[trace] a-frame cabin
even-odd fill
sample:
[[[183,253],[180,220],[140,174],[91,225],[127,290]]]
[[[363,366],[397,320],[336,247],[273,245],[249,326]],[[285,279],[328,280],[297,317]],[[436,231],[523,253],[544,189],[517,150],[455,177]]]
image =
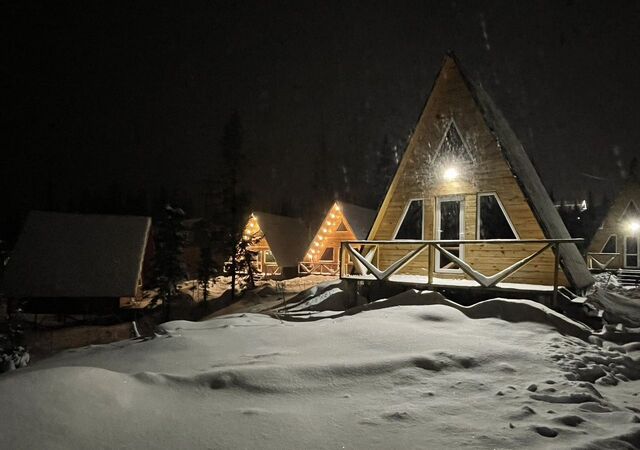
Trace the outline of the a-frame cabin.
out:
[[[260,238],[248,249],[257,253],[256,268],[261,274],[273,277],[286,278],[296,276],[298,263],[303,257],[309,241],[309,232],[307,227],[301,219],[261,212],[254,212],[250,216],[243,232],[243,239]]]
[[[553,205],[540,179],[517,137],[484,90],[467,80],[453,56],[447,56],[369,234],[371,244],[354,254],[347,244],[343,245],[341,275],[345,278],[373,278],[412,283],[421,281],[428,285],[493,287],[554,290],[560,285],[581,290],[592,284],[593,280],[580,253]],[[363,259],[373,251],[377,254],[370,264]]]
[[[590,267],[597,270],[610,269],[640,269],[639,241],[640,237],[640,181],[637,175],[632,173],[614,200],[601,225],[594,235],[589,246],[588,261]]]
[[[327,212],[307,250],[303,260],[299,264],[299,273],[306,274],[337,275],[339,271],[339,256],[340,244],[345,241],[366,239],[376,215],[376,211],[356,205],[344,202],[336,201]]]

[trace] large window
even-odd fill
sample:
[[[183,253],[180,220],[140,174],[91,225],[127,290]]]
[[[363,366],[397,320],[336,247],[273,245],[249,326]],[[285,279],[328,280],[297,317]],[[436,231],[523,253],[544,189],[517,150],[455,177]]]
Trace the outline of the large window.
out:
[[[617,236],[615,235],[610,235],[603,247],[602,246],[601,253],[617,254]]]
[[[493,193],[487,194],[478,194],[478,228],[477,233],[479,239],[517,239],[518,237],[516,232],[508,217],[506,212],[497,195]]]
[[[414,239],[419,240],[423,239],[423,202],[420,198],[419,199],[411,200],[405,210],[405,213],[395,234],[395,239]]]

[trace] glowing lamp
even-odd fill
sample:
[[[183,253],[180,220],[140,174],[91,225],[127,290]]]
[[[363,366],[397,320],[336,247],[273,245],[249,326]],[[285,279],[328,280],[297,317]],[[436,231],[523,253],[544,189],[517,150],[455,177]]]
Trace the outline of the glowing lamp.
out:
[[[443,174],[443,178],[447,181],[452,181],[458,178],[459,174],[458,169],[452,166],[447,168],[446,168]]]
[[[631,232],[636,233],[640,231],[640,222],[638,221],[631,221],[630,223],[629,221],[628,227]]]

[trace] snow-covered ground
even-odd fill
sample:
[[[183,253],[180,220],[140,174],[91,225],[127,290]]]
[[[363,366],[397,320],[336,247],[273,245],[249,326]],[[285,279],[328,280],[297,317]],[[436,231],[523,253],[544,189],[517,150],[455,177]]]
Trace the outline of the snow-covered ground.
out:
[[[0,448],[22,449],[131,448],[473,448],[640,448],[640,343],[600,346],[577,338],[583,328],[531,302],[487,301],[476,307],[458,309],[443,303],[436,294],[411,292],[361,308],[359,313],[334,319],[293,322],[258,314],[238,314],[196,323],[176,320],[163,326],[165,334],[149,340],[132,340],[68,351],[0,378]],[[335,283],[317,294],[338,289]]]

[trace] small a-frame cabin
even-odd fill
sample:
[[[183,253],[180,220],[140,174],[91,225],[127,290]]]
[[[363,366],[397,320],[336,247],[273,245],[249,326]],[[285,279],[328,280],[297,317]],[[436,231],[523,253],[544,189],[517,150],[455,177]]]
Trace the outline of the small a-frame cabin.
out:
[[[370,232],[367,243],[344,244],[341,253],[341,274],[343,278],[374,279],[435,286],[473,287],[549,291],[556,293],[558,286],[565,286],[579,291],[594,283],[585,262],[557,212],[521,143],[485,91],[465,78],[454,56],[447,55]]]
[[[376,215],[376,211],[349,203],[336,201],[327,212],[307,250],[303,261],[300,261],[298,268],[300,274],[338,275],[339,271],[339,255],[341,241],[366,239]]]
[[[307,227],[301,219],[261,212],[253,212],[249,218],[243,233],[243,239],[250,239],[254,237],[260,237],[255,244],[248,249],[257,253],[256,267],[261,274],[272,277],[281,278],[288,278],[296,276],[298,263],[302,258],[308,245],[309,237],[309,232]]]
[[[54,212],[31,211],[27,218],[7,266],[3,282],[3,291],[9,299],[24,301],[24,310],[29,313],[62,314],[109,314],[117,312],[121,308],[139,308],[146,304],[142,302],[143,270],[148,261],[151,221],[150,217],[60,213]]]
[[[589,267],[596,270],[615,269],[640,269],[639,241],[640,237],[640,181],[637,175],[632,174],[626,181],[622,189],[615,198],[600,227],[594,235],[589,246],[588,261]]]

